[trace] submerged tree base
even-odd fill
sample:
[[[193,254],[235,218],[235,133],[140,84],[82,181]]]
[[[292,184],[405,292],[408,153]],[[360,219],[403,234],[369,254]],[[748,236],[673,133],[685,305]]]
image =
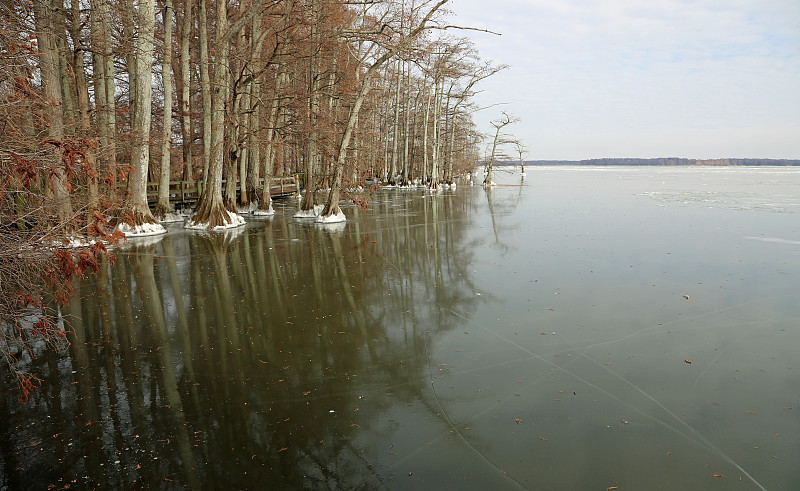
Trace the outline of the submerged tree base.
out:
[[[223,223],[218,225],[213,225],[211,221],[201,222],[196,222],[193,218],[184,226],[189,229],[202,230],[222,230],[236,228],[245,225],[246,222],[242,216],[236,213],[223,210],[225,216],[222,220]]]
[[[190,229],[221,230],[243,226],[245,221],[240,215],[235,212],[229,211],[220,201],[214,200],[201,200],[195,213],[185,226]]]
[[[274,216],[275,212],[273,208],[271,199],[264,201],[265,200],[259,201],[258,207],[252,212],[253,216],[260,217],[269,217]],[[262,206],[262,202],[266,202],[266,206]]]
[[[242,205],[237,207],[237,211],[239,215],[251,214],[255,212],[258,208],[258,200],[253,200],[255,201],[251,201],[247,204]]]
[[[153,210],[153,216],[160,220],[160,217],[166,216],[166,215],[170,214],[172,210],[170,206],[159,201],[156,205]]]
[[[315,219],[319,216],[323,209],[324,205],[318,204],[320,205],[314,205],[312,209],[306,209],[308,210],[301,209],[296,212],[293,216],[294,218],[309,219]]]
[[[341,223],[346,221],[346,217],[339,207],[336,207],[335,211],[331,214],[327,215],[323,214],[318,215],[315,219],[315,223]]]
[[[156,219],[161,223],[170,223],[183,222],[184,218],[180,215],[175,213],[170,212],[160,216],[156,214]]]
[[[162,225],[157,222],[149,212],[145,213],[139,210],[134,210],[125,215],[124,219],[117,224],[116,229],[123,234],[127,238],[165,234],[166,230]]]

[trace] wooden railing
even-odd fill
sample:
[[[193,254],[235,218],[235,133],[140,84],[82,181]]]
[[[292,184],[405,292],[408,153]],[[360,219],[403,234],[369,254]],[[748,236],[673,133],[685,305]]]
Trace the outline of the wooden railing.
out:
[[[203,190],[203,183],[200,179],[199,181],[170,181],[169,186],[170,203],[188,204],[197,201]],[[274,198],[292,196],[299,193],[298,182],[297,177],[273,177],[270,181],[270,195]],[[158,182],[148,182],[147,187],[147,194],[148,202],[153,203],[158,201],[159,190],[160,186]],[[257,186],[259,196],[260,190],[264,185],[264,178],[259,178]],[[237,193],[241,192],[241,185],[237,182]],[[223,190],[227,182],[223,181]]]

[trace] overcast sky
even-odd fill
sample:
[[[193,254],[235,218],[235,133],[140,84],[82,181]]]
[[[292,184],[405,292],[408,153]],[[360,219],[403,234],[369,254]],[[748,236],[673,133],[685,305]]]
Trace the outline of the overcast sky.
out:
[[[498,117],[503,108],[522,120],[508,129],[530,148],[528,159],[561,159],[574,160],[599,157],[675,157],[698,158],[747,157],[800,159],[800,0],[450,0],[454,24],[492,30],[503,35],[460,32],[472,38],[483,58],[512,67],[482,82],[475,100],[481,107],[506,101],[508,105],[486,109],[473,115],[481,130],[490,131],[489,121]]]

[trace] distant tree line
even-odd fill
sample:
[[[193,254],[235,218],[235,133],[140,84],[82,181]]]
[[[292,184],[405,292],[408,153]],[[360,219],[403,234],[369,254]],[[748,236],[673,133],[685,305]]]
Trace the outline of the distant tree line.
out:
[[[526,161],[524,165],[581,165],[604,166],[791,166],[800,165],[800,160],[782,159],[700,159],[674,158],[652,158],[648,159],[634,158],[599,158],[574,161],[560,160],[534,160]]]

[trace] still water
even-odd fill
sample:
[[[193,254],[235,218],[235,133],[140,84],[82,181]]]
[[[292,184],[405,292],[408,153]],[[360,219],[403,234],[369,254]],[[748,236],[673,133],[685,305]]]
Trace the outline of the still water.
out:
[[[433,195],[420,190],[381,190],[374,196],[369,211],[347,206],[347,226],[332,229],[291,219],[296,200],[276,202],[277,216],[222,235],[174,229],[155,241],[136,240],[116,252],[115,262],[79,284],[68,310],[72,326],[67,349],[35,358],[43,387],[22,407],[6,381],[0,405],[0,489],[92,488],[211,489],[800,489],[800,297],[800,171],[790,168],[543,168],[499,173],[495,189],[465,186]]]

